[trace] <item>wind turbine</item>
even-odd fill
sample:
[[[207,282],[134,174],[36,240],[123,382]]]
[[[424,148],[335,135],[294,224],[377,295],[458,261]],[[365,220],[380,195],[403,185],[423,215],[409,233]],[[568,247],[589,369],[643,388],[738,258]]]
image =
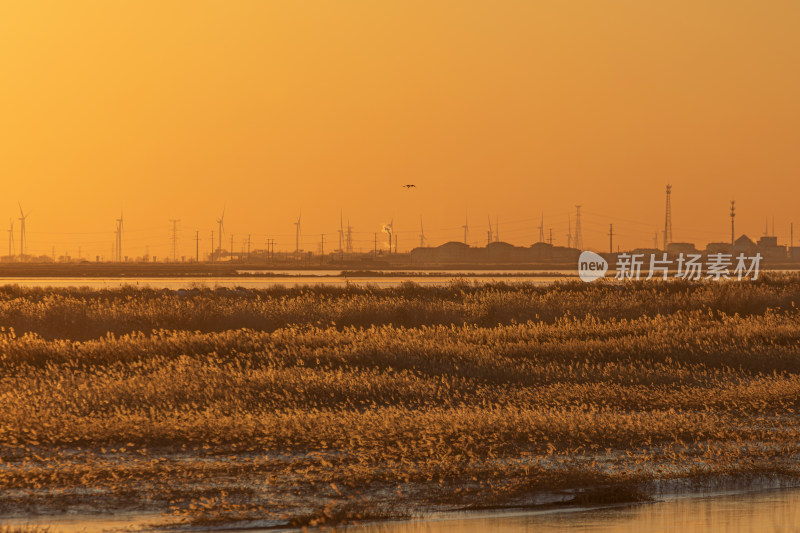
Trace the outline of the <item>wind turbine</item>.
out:
[[[543,212],[541,216],[540,226],[538,227],[539,231],[539,241],[537,242],[544,242],[544,233],[543,216]]]
[[[297,221],[293,223],[296,227],[296,248],[295,253],[299,253],[300,249],[299,248],[299,242],[301,231],[301,213],[300,211]]]
[[[31,211],[26,214],[24,214],[20,203],[18,203],[20,211],[20,218],[18,219],[20,222],[20,258],[22,259],[24,255],[24,251],[26,235],[26,218],[30,215]]]
[[[9,260],[13,260],[14,250],[14,234],[13,236],[14,228],[14,224],[13,219],[10,219],[10,226],[8,232],[9,233],[8,252]]]
[[[122,242],[123,220],[123,215],[121,210],[120,218],[116,219],[117,224],[116,233],[116,259],[118,262],[122,262]]]
[[[221,252],[222,248],[223,239],[224,221],[225,209],[223,209],[221,216],[217,219],[219,236],[218,239],[219,244],[218,251]]]
[[[465,225],[461,226],[464,231],[464,244],[468,244],[467,240],[468,238],[468,229],[469,231],[468,224],[468,219],[466,215],[465,216]]]
[[[383,225],[383,231],[387,233],[388,237],[389,245],[389,252],[391,255],[392,246],[393,224],[393,218],[388,225]]]

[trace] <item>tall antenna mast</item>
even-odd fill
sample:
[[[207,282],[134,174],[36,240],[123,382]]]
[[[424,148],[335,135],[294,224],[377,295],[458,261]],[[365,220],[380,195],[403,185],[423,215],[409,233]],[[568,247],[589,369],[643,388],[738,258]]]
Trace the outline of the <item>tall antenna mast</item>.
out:
[[[583,242],[581,224],[580,212],[581,206],[576,204],[576,221],[575,232],[574,247],[583,250]]]
[[[667,184],[666,187],[666,201],[665,220],[665,224],[663,236],[664,244],[664,250],[667,250],[667,245],[672,242],[672,227],[671,204],[671,185]]]

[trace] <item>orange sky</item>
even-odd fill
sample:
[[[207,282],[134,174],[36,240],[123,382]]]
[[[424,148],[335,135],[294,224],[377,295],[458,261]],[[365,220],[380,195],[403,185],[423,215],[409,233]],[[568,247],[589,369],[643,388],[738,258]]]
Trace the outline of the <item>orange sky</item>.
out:
[[[537,239],[540,213],[559,244],[566,244],[567,216],[581,203],[586,245],[605,250],[608,222],[614,222],[621,247],[650,245],[664,221],[664,184],[673,184],[674,240],[703,243],[729,239],[728,201],[737,199],[737,228],[754,236],[763,233],[765,217],[775,217],[777,235],[788,242],[789,222],[800,222],[800,68],[800,3],[792,1],[479,1],[295,1],[71,1],[3,0],[0,4],[0,174],[3,186],[0,221],[18,217],[17,200],[32,213],[28,221],[30,251],[40,253],[59,252],[110,255],[115,218],[125,209],[125,255],[168,253],[170,218],[181,219],[182,253],[194,253],[189,237],[199,228],[205,250],[217,215],[226,208],[226,228],[238,240],[249,231],[256,247],[267,235],[276,236],[279,248],[294,249],[294,219],[302,208],[303,248],[316,251],[320,232],[333,242],[341,208],[354,226],[357,247],[372,248],[372,234],[393,217],[402,249],[417,244],[420,215],[432,244],[461,239],[465,211],[469,214],[471,242],[485,243],[487,215],[500,215],[500,239],[526,246]],[[417,183],[415,191],[400,188],[406,182]]]

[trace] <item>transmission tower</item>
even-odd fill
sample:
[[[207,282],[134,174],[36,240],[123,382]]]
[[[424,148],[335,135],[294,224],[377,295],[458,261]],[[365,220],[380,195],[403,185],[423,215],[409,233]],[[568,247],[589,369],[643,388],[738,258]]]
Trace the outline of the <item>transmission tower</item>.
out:
[[[666,250],[668,244],[672,242],[672,227],[671,204],[671,185],[666,185],[666,199],[665,222],[663,237],[664,250]]]
[[[583,249],[583,242],[581,224],[581,215],[580,211],[581,207],[580,205],[576,205],[576,218],[575,227],[574,248]]]
[[[177,225],[180,220],[176,219],[169,219],[172,224],[172,248],[173,262],[177,262],[178,250],[178,240],[177,236],[178,234]]]

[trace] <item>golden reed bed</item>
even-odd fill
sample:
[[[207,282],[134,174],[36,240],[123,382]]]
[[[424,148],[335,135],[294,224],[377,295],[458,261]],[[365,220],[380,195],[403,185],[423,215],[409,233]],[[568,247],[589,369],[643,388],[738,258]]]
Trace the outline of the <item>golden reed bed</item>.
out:
[[[0,516],[121,511],[163,512],[163,524],[250,523],[263,526],[304,525],[409,515],[434,510],[478,507],[637,500],[648,498],[660,481],[738,476],[797,478],[800,443],[800,277],[772,274],[757,282],[703,283],[557,284],[551,287],[455,282],[446,287],[334,288],[193,291],[0,289]]]

